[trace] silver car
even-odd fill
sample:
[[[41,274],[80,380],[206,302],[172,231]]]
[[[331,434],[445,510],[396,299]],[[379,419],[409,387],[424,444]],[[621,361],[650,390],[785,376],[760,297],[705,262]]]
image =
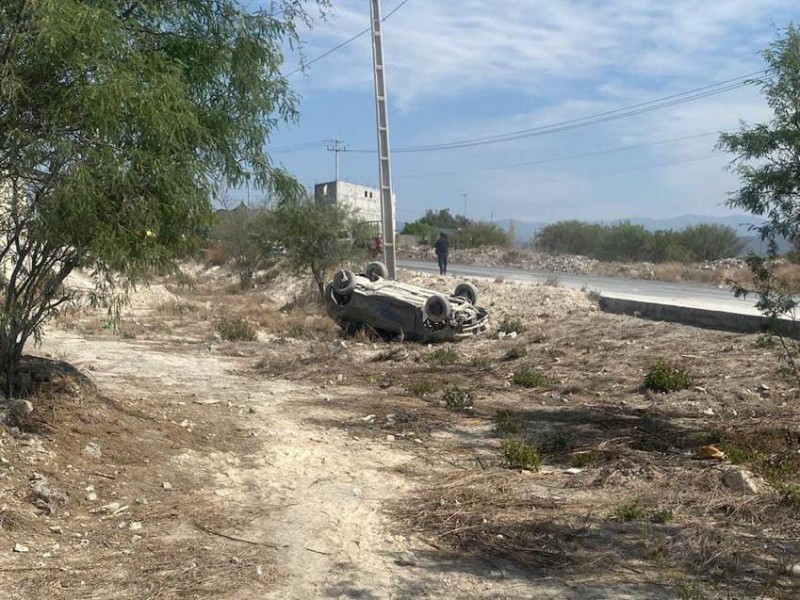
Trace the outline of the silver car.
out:
[[[325,290],[325,303],[328,314],[341,326],[346,329],[370,328],[382,336],[400,336],[407,340],[430,341],[455,341],[485,332],[488,322],[488,315],[485,309],[476,306],[478,297],[476,288],[468,283],[459,283],[451,296],[415,285],[389,280],[386,273],[386,268],[381,262],[369,263],[363,275],[346,269],[338,271]]]

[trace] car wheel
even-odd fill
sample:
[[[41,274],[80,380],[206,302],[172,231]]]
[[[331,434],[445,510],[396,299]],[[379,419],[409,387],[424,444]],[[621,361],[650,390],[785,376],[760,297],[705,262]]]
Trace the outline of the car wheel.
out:
[[[375,261],[369,263],[366,267],[365,274],[370,281],[376,281],[379,279],[388,279],[388,270],[385,264],[379,261]]]
[[[346,296],[353,292],[356,286],[356,276],[351,270],[343,269],[337,272],[334,276],[332,284],[335,293],[341,296]]]
[[[462,282],[456,286],[453,296],[464,298],[469,301],[473,306],[477,306],[478,294],[477,289],[471,284],[466,282]]]
[[[440,323],[446,320],[451,314],[452,309],[449,300],[443,294],[435,293],[427,299],[423,308],[423,313],[426,319],[434,323]]]

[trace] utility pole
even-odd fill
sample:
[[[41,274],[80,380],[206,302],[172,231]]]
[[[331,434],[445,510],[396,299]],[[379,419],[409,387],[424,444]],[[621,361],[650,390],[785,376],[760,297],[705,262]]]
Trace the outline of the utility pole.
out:
[[[334,152],[335,158],[335,181],[339,181],[339,153],[347,151],[348,147],[346,146],[342,140],[337,139],[325,140],[327,150]]]
[[[383,46],[382,23],[380,5],[380,0],[370,0],[374,76],[379,164],[379,175],[382,210],[384,250],[385,261],[390,279],[396,279],[395,226],[392,196],[387,97]]]

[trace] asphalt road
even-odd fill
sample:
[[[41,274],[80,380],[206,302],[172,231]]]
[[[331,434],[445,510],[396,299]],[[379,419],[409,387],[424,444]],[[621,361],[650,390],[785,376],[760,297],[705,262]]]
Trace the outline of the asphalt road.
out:
[[[758,315],[753,298],[737,299],[728,289],[696,285],[690,285],[657,281],[543,272],[510,268],[449,264],[448,269],[448,276],[456,279],[460,277],[503,278],[507,280],[541,283],[548,278],[557,277],[559,284],[568,288],[600,292],[603,296],[678,306],[706,309],[742,314]],[[402,268],[429,273],[438,273],[438,265],[432,262],[400,260],[396,263]]]

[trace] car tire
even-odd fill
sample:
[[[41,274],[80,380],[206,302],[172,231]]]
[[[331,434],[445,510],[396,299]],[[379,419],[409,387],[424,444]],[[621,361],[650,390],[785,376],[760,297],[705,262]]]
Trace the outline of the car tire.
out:
[[[379,261],[372,261],[366,267],[365,274],[370,281],[374,282],[380,279],[388,279],[388,270],[385,264]]]
[[[426,319],[434,323],[442,323],[450,317],[452,310],[449,300],[442,294],[434,293],[427,299],[423,308],[423,313]]]
[[[356,275],[351,271],[347,269],[341,269],[334,276],[332,284],[335,293],[341,296],[346,296],[350,294],[355,290],[356,284]]]
[[[478,296],[477,289],[471,283],[463,282],[456,286],[453,296],[464,298],[469,301],[473,306],[477,306]]]

